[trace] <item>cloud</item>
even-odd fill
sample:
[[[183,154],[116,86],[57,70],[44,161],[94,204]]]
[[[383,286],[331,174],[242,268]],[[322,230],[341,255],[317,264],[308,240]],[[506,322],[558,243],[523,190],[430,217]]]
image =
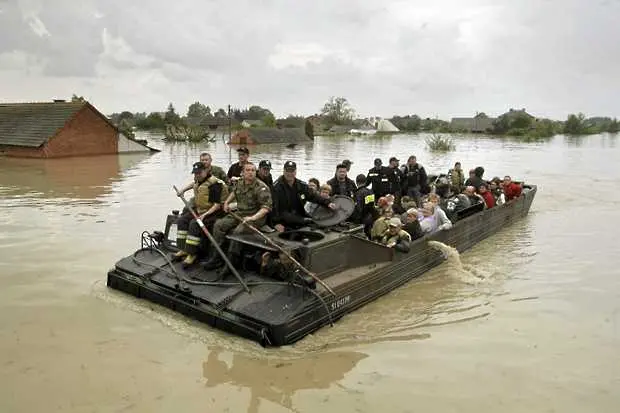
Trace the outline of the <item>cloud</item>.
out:
[[[346,96],[360,115],[419,114],[423,116],[466,116],[478,110],[497,115],[511,107],[524,107],[537,115],[564,118],[569,112],[619,116],[615,95],[620,88],[620,57],[615,39],[620,38],[619,1],[539,0],[509,1],[505,0],[373,1],[333,0],[329,2],[292,2],[283,0],[211,2],[153,0],[147,5],[117,0],[53,1],[0,1],[0,77],[7,80],[2,92],[5,100],[48,100],[74,93],[86,96],[103,111],[138,110],[143,111],[162,110],[172,101],[181,113],[197,99],[211,106],[246,106],[254,104],[270,107],[278,114],[318,112],[329,96]]]

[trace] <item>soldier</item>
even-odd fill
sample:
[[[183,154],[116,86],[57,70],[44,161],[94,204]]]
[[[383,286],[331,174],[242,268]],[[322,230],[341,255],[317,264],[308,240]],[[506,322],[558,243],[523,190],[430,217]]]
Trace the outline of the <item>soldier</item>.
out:
[[[231,233],[235,235],[246,233],[251,233],[251,229],[247,228],[246,223],[258,228],[266,224],[267,214],[272,210],[272,198],[270,188],[256,176],[256,166],[251,163],[245,163],[242,176],[237,182],[233,190],[226,199],[223,206],[224,212],[230,212],[230,204],[234,199],[237,203],[237,215],[243,218],[244,223],[239,222],[236,218],[231,215],[226,216],[216,222],[213,229],[214,240],[221,246],[224,242],[227,234]],[[241,244],[231,241],[228,253],[232,265],[239,265],[241,261]],[[215,252],[205,265],[206,270],[218,267],[224,260]],[[226,275],[231,269],[227,267],[221,275]]]
[[[460,162],[455,162],[454,168],[449,170],[448,174],[449,180],[450,178],[450,183],[457,193],[459,193],[463,190],[464,186],[464,172],[462,169]]]
[[[210,231],[216,219],[222,216],[221,209],[221,201],[228,196],[228,190],[224,181],[212,175],[202,162],[197,162],[193,165],[192,172],[195,178],[195,182],[193,186],[194,196],[195,212]],[[177,246],[179,250],[173,257],[173,261],[177,261],[183,259],[183,266],[186,267],[192,265],[196,259],[201,239],[202,232],[200,227],[194,218],[191,212],[187,211],[180,216],[177,222]]]

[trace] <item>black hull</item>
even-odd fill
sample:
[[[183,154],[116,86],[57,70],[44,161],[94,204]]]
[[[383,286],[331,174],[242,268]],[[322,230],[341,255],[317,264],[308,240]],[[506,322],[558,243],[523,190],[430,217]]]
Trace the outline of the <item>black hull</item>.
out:
[[[359,240],[352,243],[333,242],[323,249],[336,249],[340,245],[354,251],[342,251],[339,255],[372,255],[371,249],[379,259],[377,264],[367,263],[362,266],[319,271],[325,264],[309,258],[303,263],[318,274],[336,293],[335,298],[319,286],[315,293],[297,285],[288,285],[247,273],[246,280],[251,286],[252,294],[247,294],[233,278],[226,279],[227,285],[206,286],[192,283],[192,276],[200,273],[200,279],[212,279],[216,276],[197,269],[194,274],[182,270],[180,265],[174,264],[176,271],[190,281],[180,283],[171,276],[170,271],[153,269],[169,268],[161,254],[147,250],[136,252],[137,261],[131,256],[123,259],[108,273],[107,286],[161,305],[216,328],[260,343],[265,346],[279,346],[291,344],[311,333],[408,282],[443,262],[441,253],[429,246],[427,242],[433,240],[449,245],[462,252],[527,215],[536,193],[536,186],[528,186],[522,197],[514,203],[486,210],[458,221],[452,229],[435,233],[415,241],[409,254],[393,254],[392,250]],[[321,251],[316,256],[325,261]],[[339,235],[348,239],[355,235]]]

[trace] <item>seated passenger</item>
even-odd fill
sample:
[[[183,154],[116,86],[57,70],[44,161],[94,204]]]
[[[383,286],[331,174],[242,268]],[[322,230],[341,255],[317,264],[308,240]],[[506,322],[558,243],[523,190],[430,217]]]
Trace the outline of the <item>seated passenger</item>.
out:
[[[273,190],[274,198],[274,207],[273,222],[277,231],[282,232],[288,229],[295,229],[304,226],[312,221],[304,209],[305,203],[308,201],[314,202],[320,205],[335,209],[336,205],[331,202],[330,199],[321,197],[318,193],[311,191],[305,182],[296,179],[296,163],[292,161],[287,161],[284,165],[283,175],[276,180]]]
[[[495,204],[498,206],[505,204],[505,196],[502,189],[502,182],[499,177],[494,177],[489,183],[489,190],[493,195],[495,200]]]
[[[476,192],[476,188],[472,186],[467,186],[464,191],[463,193],[466,195],[470,202],[470,206],[473,205],[480,203],[484,203],[485,201],[483,197],[479,194]],[[485,207],[486,209],[486,204]]]
[[[397,251],[407,253],[410,251],[411,237],[406,231],[402,230],[402,223],[399,217],[392,217],[389,221],[387,230],[383,234],[380,240],[380,243],[390,248],[393,248]]]
[[[211,174],[211,169],[208,169],[203,162],[196,162],[193,166],[192,171],[194,178],[193,190],[194,194],[194,204],[195,212],[210,232],[215,221],[222,216],[221,209],[222,200],[228,196],[228,191],[225,182]],[[200,227],[189,210],[187,210],[178,218],[177,225],[177,246],[179,250],[173,257],[173,261],[177,261],[185,258],[183,262],[184,267],[190,266],[195,262],[203,233]],[[183,191],[179,191],[179,196],[181,195]]]
[[[481,185],[478,191],[480,196],[483,198],[486,205],[486,208],[493,208],[495,205],[495,199],[491,192],[488,189],[488,188],[487,184],[482,184],[484,185]]]
[[[522,186],[512,181],[510,176],[505,176],[503,183],[503,191],[505,195],[506,202],[510,202],[510,201],[514,200],[520,196],[522,192]]]
[[[318,192],[320,187],[320,183],[319,183],[318,179],[314,178],[310,178],[308,181],[308,187],[313,191]]]
[[[213,237],[220,247],[225,243],[227,234],[239,234],[252,233],[251,229],[247,227],[247,223],[258,229],[266,223],[267,215],[272,208],[272,196],[268,186],[256,177],[256,166],[248,162],[243,165],[243,173],[241,178],[237,180],[233,190],[226,199],[223,206],[224,212],[230,212],[230,204],[234,199],[237,204],[237,215],[243,219],[243,223],[230,214],[218,220],[213,227]],[[237,242],[230,242],[228,256],[231,263],[235,266],[241,265],[242,246]],[[213,269],[224,263],[222,258],[215,250],[206,264],[205,269]],[[231,269],[227,267],[221,275],[225,276]]]
[[[424,236],[424,234],[421,228],[420,224],[418,220],[418,210],[414,208],[410,208],[404,215],[405,219],[404,220],[403,230],[410,234],[412,240],[415,240]]]
[[[379,241],[385,232],[388,228],[389,224],[389,220],[393,217],[393,212],[391,208],[386,209],[382,210],[381,214],[375,221],[370,231],[371,235],[370,239],[374,241]]]
[[[439,207],[430,202],[426,202],[423,206],[422,211],[422,218],[420,221],[420,226],[424,234],[436,232],[437,231],[450,229],[452,226],[452,222],[448,218],[445,212]]]
[[[324,184],[320,186],[318,193],[320,197],[331,200],[331,193],[332,189],[330,185]],[[319,203],[309,201],[304,205],[304,209],[308,216],[311,216],[314,212],[319,206]]]

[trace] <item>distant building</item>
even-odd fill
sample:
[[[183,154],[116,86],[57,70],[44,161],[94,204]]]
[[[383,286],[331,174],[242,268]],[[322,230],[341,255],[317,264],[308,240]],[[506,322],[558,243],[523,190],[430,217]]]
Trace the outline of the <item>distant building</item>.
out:
[[[25,103],[0,103],[0,154],[7,156],[41,158],[49,158],[73,156],[110,154],[134,152],[148,152],[152,150],[143,142],[131,139],[126,136],[104,115],[88,102],[66,102],[61,99],[53,102]]]
[[[241,122],[241,126],[244,128],[258,127],[263,126],[263,122],[260,120],[251,120],[247,119],[249,120],[244,120]]]
[[[233,134],[231,138],[230,144],[241,145],[269,144],[276,143],[284,143],[288,144],[295,143],[303,143],[310,142],[313,140],[306,135],[304,128],[275,128],[262,127],[256,128],[243,129]]]
[[[229,117],[211,117],[202,119],[199,123],[199,126],[209,130],[226,129],[231,125],[236,125],[237,122],[229,120]]]
[[[480,133],[491,132],[494,127],[494,122],[497,118],[491,118],[483,113],[479,113],[475,116],[470,118],[452,118],[450,124],[450,128],[454,130],[469,132],[474,133]]]

